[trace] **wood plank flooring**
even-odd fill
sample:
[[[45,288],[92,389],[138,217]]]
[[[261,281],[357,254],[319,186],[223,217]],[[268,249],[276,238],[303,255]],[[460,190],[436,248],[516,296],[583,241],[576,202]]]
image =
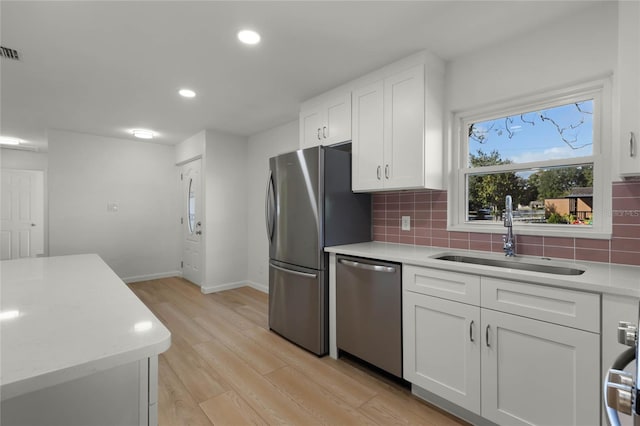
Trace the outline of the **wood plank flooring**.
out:
[[[172,332],[172,348],[159,356],[159,425],[164,426],[214,425],[271,425],[282,424],[307,425],[374,425],[407,424],[454,426],[465,423],[414,397],[407,389],[353,361],[343,358],[337,361],[328,357],[319,358],[301,349],[268,330],[268,295],[249,287],[245,287],[207,295],[202,294],[198,287],[181,278],[167,278],[130,284],[132,290]]]

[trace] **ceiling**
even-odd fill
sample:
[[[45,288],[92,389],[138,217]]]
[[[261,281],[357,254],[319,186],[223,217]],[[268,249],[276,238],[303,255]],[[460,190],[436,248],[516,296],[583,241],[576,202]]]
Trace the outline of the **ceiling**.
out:
[[[132,128],[149,128],[158,133],[153,142],[175,144],[206,128],[241,135],[250,135],[297,119],[300,102],[424,48],[448,60],[537,29],[593,5],[593,1],[288,1],[5,1],[0,2],[0,33],[2,46],[19,50],[21,60],[0,59],[1,135],[22,138],[40,149],[46,149],[46,129],[63,129],[129,140]],[[262,42],[256,46],[241,45],[235,37],[238,30],[249,27],[262,33]],[[198,92],[194,99],[182,99],[176,92],[185,86]]]

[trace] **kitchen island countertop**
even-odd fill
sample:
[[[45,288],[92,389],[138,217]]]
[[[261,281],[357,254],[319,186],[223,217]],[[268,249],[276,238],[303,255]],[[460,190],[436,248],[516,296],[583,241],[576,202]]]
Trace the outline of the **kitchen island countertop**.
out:
[[[169,331],[135,295],[97,254],[80,255],[0,261],[0,319],[0,393],[3,400],[76,379],[164,352],[170,346],[171,336]]]

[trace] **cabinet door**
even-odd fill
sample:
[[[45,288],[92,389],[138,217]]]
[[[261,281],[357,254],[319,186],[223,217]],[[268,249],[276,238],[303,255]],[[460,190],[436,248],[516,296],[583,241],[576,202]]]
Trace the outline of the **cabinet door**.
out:
[[[351,92],[329,99],[326,105],[325,111],[326,117],[322,127],[323,145],[330,145],[351,140]]]
[[[600,421],[599,335],[597,334],[482,308],[482,334],[488,338],[482,346],[482,416],[498,424],[519,425],[598,425]]]
[[[620,94],[620,152],[621,158],[620,169],[622,176],[640,175],[640,46],[640,2],[619,2],[619,22],[618,26],[619,32],[619,52],[618,67]],[[635,136],[635,141],[631,142],[631,131]]]
[[[385,189],[400,189],[424,186],[424,124],[425,114],[424,99],[425,95],[424,86],[424,66],[420,65],[385,79],[384,86],[384,115],[385,119],[384,134],[384,161]]]
[[[480,414],[480,347],[481,343],[480,308],[478,307],[405,291],[403,295],[403,344],[404,378],[413,383],[475,413]]]
[[[322,108],[314,108],[312,109],[302,110],[300,113],[300,145],[301,149],[317,146],[322,144]]]
[[[383,82],[379,81],[371,85],[357,89],[353,92],[352,149],[352,191],[362,191],[375,190],[383,188],[383,100]]]

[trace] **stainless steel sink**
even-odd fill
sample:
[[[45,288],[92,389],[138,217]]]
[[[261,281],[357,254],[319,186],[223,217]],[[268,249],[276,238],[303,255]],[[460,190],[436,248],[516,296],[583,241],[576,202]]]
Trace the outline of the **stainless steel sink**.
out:
[[[580,275],[584,273],[584,270],[575,268],[551,265],[545,265],[533,263],[527,263],[512,259],[502,259],[486,258],[458,255],[442,255],[434,259],[456,262],[473,264],[506,268],[561,275]]]

